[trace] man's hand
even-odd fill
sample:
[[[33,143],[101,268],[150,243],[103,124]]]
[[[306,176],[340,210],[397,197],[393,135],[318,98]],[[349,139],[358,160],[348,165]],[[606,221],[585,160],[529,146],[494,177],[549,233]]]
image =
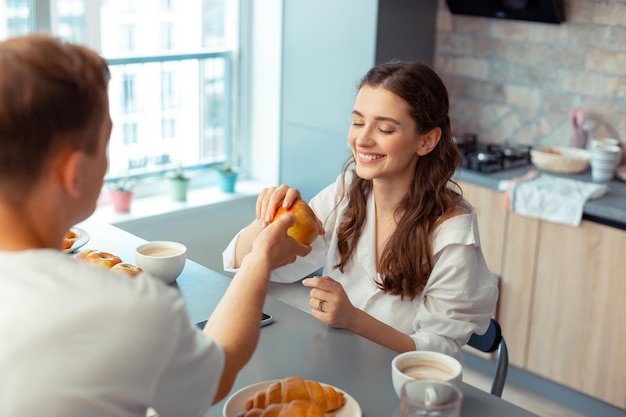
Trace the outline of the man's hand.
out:
[[[298,256],[306,256],[311,250],[310,246],[298,242],[293,238],[287,235],[287,229],[295,223],[295,216],[289,213],[279,217],[272,223],[266,226],[256,238],[253,242],[251,256],[265,256],[268,263],[271,269],[275,269],[281,266],[294,262]]]

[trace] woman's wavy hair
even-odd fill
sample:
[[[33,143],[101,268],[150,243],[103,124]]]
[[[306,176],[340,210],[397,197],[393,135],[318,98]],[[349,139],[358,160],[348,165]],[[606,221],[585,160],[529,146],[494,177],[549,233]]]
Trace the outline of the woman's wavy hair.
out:
[[[423,289],[433,268],[431,236],[436,226],[459,205],[461,198],[460,190],[452,178],[460,163],[460,155],[452,139],[449,116],[449,101],[446,87],[438,75],[426,65],[418,62],[392,62],[373,67],[360,82],[359,89],[365,85],[384,88],[401,98],[408,104],[411,116],[415,122],[418,134],[424,134],[439,126],[442,133],[439,143],[431,152],[419,158],[415,168],[414,180],[410,189],[393,214],[398,220],[396,229],[386,244],[377,266],[382,281],[376,283],[384,292],[414,299]],[[345,217],[338,230],[338,250],[341,262],[334,266],[343,271],[348,267],[365,224],[367,199],[372,189],[372,181],[355,176],[346,193],[349,201]],[[355,161],[352,155],[344,165],[343,176],[345,180],[347,171],[354,168]]]
[[[98,130],[107,113],[107,91],[110,74],[106,61],[95,52],[85,47],[64,42],[49,35],[37,33],[13,38],[0,43],[0,197],[16,202],[26,195],[42,174],[55,153],[63,149],[77,149],[92,155],[97,151]]]

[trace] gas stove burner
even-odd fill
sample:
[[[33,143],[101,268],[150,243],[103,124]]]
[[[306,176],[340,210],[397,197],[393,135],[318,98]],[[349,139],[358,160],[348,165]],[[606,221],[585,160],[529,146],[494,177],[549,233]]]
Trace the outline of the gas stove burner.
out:
[[[496,172],[515,168],[531,164],[530,155],[531,146],[523,145],[516,145],[489,143],[488,144],[478,143],[475,134],[468,134],[454,139],[462,158],[461,167],[468,169],[483,172]]]
[[[452,138],[454,143],[456,144],[462,156],[465,154],[470,153],[476,152],[477,146],[478,145],[477,136],[474,134],[465,134],[461,136],[456,136]]]

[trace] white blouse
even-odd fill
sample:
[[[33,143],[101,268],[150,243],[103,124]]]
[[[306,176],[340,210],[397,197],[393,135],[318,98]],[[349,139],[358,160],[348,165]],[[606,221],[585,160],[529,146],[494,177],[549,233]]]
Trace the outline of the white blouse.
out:
[[[340,175],[336,182],[328,186],[311,200],[310,205],[323,224],[326,232],[312,244],[313,251],[304,258],[298,258],[295,263],[276,269],[271,276],[271,280],[277,282],[295,282],[324,266],[324,273],[342,284],[352,304],[379,320],[409,335],[415,341],[416,349],[438,351],[462,359],[461,347],[466,344],[473,333],[484,333],[494,312],[498,296],[497,279],[488,269],[481,250],[475,212],[455,216],[443,222],[433,233],[434,268],[423,291],[412,300],[385,293],[377,287],[375,281],[381,281],[376,269],[375,206],[373,192],[368,198],[366,223],[352,260],[343,273],[334,267],[340,260],[336,247],[338,239],[336,231],[343,220],[348,199],[340,200],[344,189]],[[223,253],[225,271],[236,271],[233,267],[237,234]]]

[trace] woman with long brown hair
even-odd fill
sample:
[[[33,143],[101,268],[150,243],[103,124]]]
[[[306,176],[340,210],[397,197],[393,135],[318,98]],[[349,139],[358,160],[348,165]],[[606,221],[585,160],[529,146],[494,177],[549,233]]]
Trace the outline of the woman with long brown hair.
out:
[[[452,178],[461,159],[451,137],[448,94],[443,81],[427,66],[417,62],[397,62],[379,65],[371,69],[362,80],[356,97],[348,139],[352,154],[336,182],[323,190],[311,200],[310,205],[320,221],[321,236],[312,244],[313,250],[309,255],[273,272],[272,281],[294,282],[324,266],[324,276],[307,278],[302,283],[311,288],[309,305],[314,316],[331,326],[351,331],[399,352],[414,350],[436,350],[461,358],[460,349],[473,333],[484,333],[494,310],[498,294],[495,277],[488,270],[480,246],[475,213]],[[257,219],[236,236],[223,254],[226,270],[235,270],[247,252],[251,241],[270,221],[279,204],[288,207],[300,196],[299,190],[283,185],[263,190],[257,201]]]

